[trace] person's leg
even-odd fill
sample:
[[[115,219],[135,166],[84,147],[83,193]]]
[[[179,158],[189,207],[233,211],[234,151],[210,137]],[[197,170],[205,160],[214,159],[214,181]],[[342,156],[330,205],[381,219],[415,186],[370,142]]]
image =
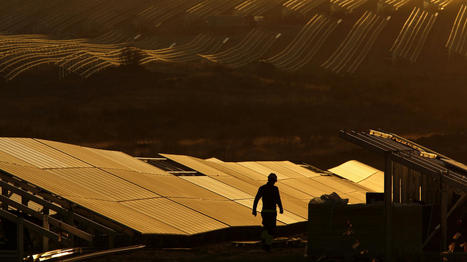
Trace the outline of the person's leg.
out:
[[[275,212],[271,214],[271,220],[270,233],[273,237],[276,233],[276,232],[277,226],[276,228],[277,213]]]
[[[262,222],[263,228],[261,233],[261,237],[262,247],[263,249],[267,250],[267,248],[266,239],[268,238],[268,234],[267,227],[268,224],[267,219],[268,221],[266,213],[262,212],[261,211]]]
[[[275,233],[276,221],[276,213],[271,212],[267,212],[262,215],[263,217],[263,222],[264,230],[263,234],[264,238],[264,246],[265,250],[269,251],[271,247],[274,233]]]

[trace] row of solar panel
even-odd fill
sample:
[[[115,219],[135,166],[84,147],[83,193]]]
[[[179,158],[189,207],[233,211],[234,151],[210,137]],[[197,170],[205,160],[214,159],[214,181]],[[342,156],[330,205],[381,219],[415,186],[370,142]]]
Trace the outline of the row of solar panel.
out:
[[[120,152],[95,149],[44,140],[21,138],[0,138],[0,169],[8,173],[126,226],[144,234],[175,234],[188,235],[235,226],[247,226],[260,225],[260,218],[250,215],[253,201],[257,188],[266,182],[268,173],[275,172],[278,176],[278,184],[286,212],[278,215],[279,225],[291,224],[307,220],[307,204],[310,199],[325,194],[336,192],[344,198],[349,198],[351,203],[361,203],[365,201],[365,192],[375,190],[336,176],[317,173],[288,161],[237,162],[225,162],[215,159],[205,160],[187,156],[163,154],[164,157],[205,175],[206,176],[175,176],[149,164]]]

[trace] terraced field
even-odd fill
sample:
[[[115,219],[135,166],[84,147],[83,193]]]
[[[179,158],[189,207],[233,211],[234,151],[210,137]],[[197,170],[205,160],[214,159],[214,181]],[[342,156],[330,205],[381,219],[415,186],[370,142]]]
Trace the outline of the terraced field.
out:
[[[112,1],[108,0],[40,0],[36,1],[16,0],[2,0],[0,4],[0,75],[7,80],[12,80],[25,73],[47,65],[57,66],[63,74],[75,74],[86,79],[108,68],[117,67],[126,63],[125,58],[129,51],[137,56],[136,63],[147,65],[151,63],[214,63],[233,68],[240,68],[259,62],[268,63],[281,70],[290,72],[316,70],[342,75],[358,74],[361,67],[370,61],[384,61],[389,58],[393,63],[417,64],[420,57],[428,57],[430,53],[446,51],[445,60],[453,56],[465,57],[467,52],[466,41],[467,4],[462,0],[350,0],[155,0],[142,0],[137,3],[129,0]]]

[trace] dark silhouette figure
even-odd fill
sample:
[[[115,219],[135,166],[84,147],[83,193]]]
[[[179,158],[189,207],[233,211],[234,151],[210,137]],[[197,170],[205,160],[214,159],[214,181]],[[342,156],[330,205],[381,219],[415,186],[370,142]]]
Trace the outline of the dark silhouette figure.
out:
[[[281,215],[283,213],[283,209],[278,188],[274,185],[277,181],[277,176],[272,172],[268,177],[268,182],[264,185],[259,188],[254,201],[252,214],[256,217],[257,213],[256,210],[259,199],[263,198],[262,199],[262,203],[263,203],[261,212],[263,228],[264,229],[262,233],[263,246],[265,250],[269,251],[272,243],[272,240],[276,230],[276,222],[277,214],[276,205],[279,207]]]

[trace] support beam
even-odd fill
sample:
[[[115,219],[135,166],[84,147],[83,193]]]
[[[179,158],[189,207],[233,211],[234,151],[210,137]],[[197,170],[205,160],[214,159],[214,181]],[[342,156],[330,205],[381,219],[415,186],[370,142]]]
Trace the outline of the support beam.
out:
[[[38,197],[26,191],[9,184],[4,181],[0,181],[0,186],[3,188],[30,200],[46,208],[54,211],[62,215],[68,215],[68,210],[49,201]],[[73,216],[75,220],[85,224],[96,228],[109,234],[115,233],[115,230],[82,216],[78,214],[74,213]]]
[[[29,221],[22,219],[22,222],[24,226],[25,227],[48,237],[52,239],[58,240],[59,236],[55,233],[45,229],[44,228],[33,223]],[[0,217],[4,218],[13,222],[18,223],[19,219],[19,217],[7,211],[1,210],[0,208]]]
[[[467,202],[467,193],[463,195],[462,195],[454,205],[450,208],[449,212],[447,212],[447,218],[445,219],[448,219],[455,210],[460,206]],[[430,235],[428,236],[423,245],[424,248],[440,229],[440,224],[438,224]]]
[[[108,247],[109,249],[114,248],[115,244],[115,234],[110,234],[108,240]]]
[[[73,213],[74,215],[72,208],[67,215],[65,219],[66,223],[73,227],[74,227],[74,220]],[[73,233],[70,237],[71,242],[74,247],[75,238],[74,240],[74,235]],[[93,242],[92,241],[92,235],[90,235],[91,237],[91,239],[87,241]]]
[[[22,217],[18,217],[17,220],[17,244],[18,260],[21,261],[24,257],[24,221]]]
[[[49,238],[45,236],[43,236],[42,239],[42,251],[45,252],[49,250]],[[43,217],[43,228],[47,230],[50,230],[50,227],[48,219],[48,214],[44,214]]]
[[[92,242],[93,237],[92,235],[69,224],[54,218],[46,215],[48,222],[54,226],[58,227],[58,228],[70,233],[87,241]],[[0,200],[2,203],[6,203],[11,206],[23,212],[33,216],[36,218],[41,220],[44,219],[44,215],[24,205],[3,196],[0,196]]]
[[[17,187],[24,189],[35,194],[37,194],[41,196],[45,199],[49,200],[55,203],[57,203],[61,206],[65,208],[69,208],[70,204],[70,202],[58,197],[55,195],[49,192],[37,187],[32,185],[25,181],[19,179],[13,175],[6,172],[2,170],[0,170],[0,177],[4,182],[8,182],[13,184]]]
[[[29,201],[30,200],[22,196],[21,197],[21,204],[26,205],[24,206],[28,206]]]
[[[385,237],[386,235],[385,241],[386,245],[385,246],[385,261],[392,262],[392,181],[393,169],[392,152],[388,150],[385,154],[385,159],[384,182],[384,187],[385,201],[384,199],[385,207]]]
[[[2,184],[1,190],[1,194],[4,196],[8,197],[9,191],[8,193],[8,188],[3,186]],[[8,210],[8,205],[6,203],[2,203],[2,207],[4,210]],[[3,181],[0,181],[1,182],[3,183]]]

